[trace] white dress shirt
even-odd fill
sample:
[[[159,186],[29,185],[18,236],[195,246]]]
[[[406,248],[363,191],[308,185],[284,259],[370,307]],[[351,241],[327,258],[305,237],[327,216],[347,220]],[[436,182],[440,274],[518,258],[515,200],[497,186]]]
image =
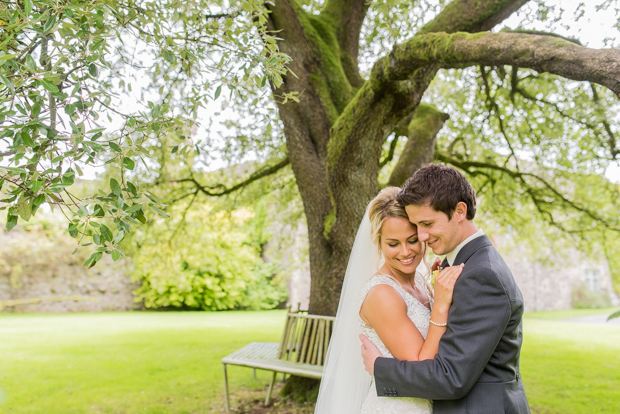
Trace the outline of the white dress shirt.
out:
[[[479,229],[478,231],[467,238],[463,241],[452,251],[448,253],[447,253],[446,257],[449,266],[452,266],[458,254],[463,247],[468,243],[474,239],[483,235],[484,235],[483,229]]]

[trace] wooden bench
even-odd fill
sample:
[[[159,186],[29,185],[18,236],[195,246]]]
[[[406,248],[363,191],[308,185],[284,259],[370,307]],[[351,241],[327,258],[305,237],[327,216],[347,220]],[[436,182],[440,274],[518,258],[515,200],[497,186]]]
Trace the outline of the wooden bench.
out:
[[[305,312],[288,312],[283,335],[280,342],[253,342],[227,356],[222,359],[224,374],[226,402],[226,412],[230,411],[228,383],[227,365],[244,366],[273,372],[265,401],[265,405],[269,404],[273,387],[277,373],[287,374],[319,379],[322,377],[324,363],[331,334],[333,329],[334,317],[315,315],[310,315]]]

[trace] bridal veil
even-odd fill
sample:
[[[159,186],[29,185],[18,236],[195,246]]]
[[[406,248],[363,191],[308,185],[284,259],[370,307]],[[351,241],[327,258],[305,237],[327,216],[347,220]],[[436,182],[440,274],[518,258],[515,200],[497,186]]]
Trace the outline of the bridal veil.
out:
[[[376,273],[379,260],[378,253],[371,240],[371,225],[367,210],[359,228],[349,260],[344,279],[333,332],[328,349],[324,371],[320,386],[319,394],[314,414],[359,414],[371,383],[371,376],[365,371],[361,354],[361,343],[358,336],[361,332],[359,321],[360,296],[364,286],[371,276]]]

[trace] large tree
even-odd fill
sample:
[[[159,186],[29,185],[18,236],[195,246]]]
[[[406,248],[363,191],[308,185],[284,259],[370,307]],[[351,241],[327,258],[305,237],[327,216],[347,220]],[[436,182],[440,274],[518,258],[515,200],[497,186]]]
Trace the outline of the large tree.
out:
[[[533,201],[543,197],[545,183],[528,183],[528,173],[500,163],[454,157],[447,148],[436,148],[435,137],[449,115],[420,102],[440,69],[479,66],[484,77],[485,67],[511,67],[516,79],[518,67],[533,69],[536,74],[549,73],[573,80],[597,83],[620,95],[620,49],[595,50],[580,46],[570,40],[543,33],[489,32],[497,25],[525,4],[527,0],[455,0],[447,4],[437,16],[376,61],[366,78],[361,75],[358,63],[361,31],[368,16],[369,4],[363,0],[326,0],[317,12],[307,11],[296,0],[281,0],[268,5],[271,31],[278,32],[280,49],[293,59],[289,66],[294,74],[287,74],[282,85],[273,89],[275,93],[303,91],[297,103],[277,104],[284,127],[287,152],[303,202],[308,225],[310,266],[312,278],[310,312],[322,314],[335,314],[342,280],[357,228],[368,202],[377,193],[382,151],[387,138],[394,132],[409,138],[388,180],[390,185],[399,185],[420,166],[435,159],[471,171],[489,172],[504,169],[531,189]],[[612,158],[616,158],[619,148],[611,131],[608,146],[603,148]],[[531,99],[537,94],[524,88],[522,96]]]
[[[581,46],[578,41],[544,32],[493,29],[524,6],[544,17],[544,1],[529,5],[527,0],[392,1],[371,3],[364,0],[277,0],[273,2],[213,2],[218,12],[200,13],[209,2],[116,3],[94,1],[91,24],[83,10],[40,6],[36,33],[16,43],[15,37],[6,39],[11,55],[1,55],[5,96],[16,89],[14,79],[49,96],[48,121],[32,127],[44,104],[40,94],[30,98],[22,120],[3,136],[14,144],[4,155],[19,155],[24,143],[30,150],[32,167],[56,140],[56,106],[63,101],[71,118],[72,138],[84,143],[70,157],[96,156],[98,129],[84,132],[85,119],[93,116],[89,109],[100,104],[124,118],[124,127],[107,141],[125,169],[133,170],[135,154],[153,155],[147,145],[172,148],[160,161],[155,183],[172,182],[176,199],[200,195],[224,196],[270,175],[292,168],[308,225],[311,284],[310,312],[335,315],[342,281],[355,234],[367,204],[382,184],[399,185],[419,167],[434,160],[458,167],[467,173],[484,199],[482,204],[501,221],[512,211],[510,222],[527,228],[528,222],[518,222],[530,211],[566,234],[612,236],[618,229],[618,187],[599,178],[606,165],[618,160],[617,122],[610,113],[620,92],[620,49],[594,49]],[[184,161],[185,168],[166,170],[163,165],[179,153],[197,147],[194,128],[203,96],[213,87],[213,100],[219,97],[223,84],[229,85],[231,102],[260,118],[265,88],[271,86],[270,101],[276,104],[279,122],[258,118],[224,150],[254,150],[266,164],[237,183],[212,184],[203,176],[194,153]],[[132,66],[134,57],[124,40],[131,34],[157,52],[150,63],[152,84],[161,95],[137,116],[122,113],[100,97],[112,83],[96,83],[99,65],[109,72],[111,81],[125,80],[119,66]],[[75,233],[89,224],[91,215],[112,216],[119,231],[129,231],[129,224],[144,218],[140,196],[134,186],[114,181],[110,193],[81,203],[74,202],[77,216],[69,230]],[[41,186],[32,169],[11,167],[5,175],[14,184],[8,221],[14,224],[27,206],[35,209],[43,202],[63,203],[54,192],[71,183],[73,173],[59,167],[50,173],[50,195],[37,199]],[[71,46],[83,56],[72,68],[65,60],[48,58],[51,32],[60,19],[88,27],[68,34],[72,26],[63,27],[65,38],[83,36]],[[95,224],[94,236],[100,253],[114,251],[118,238]],[[101,44],[116,47],[122,55],[114,65],[106,63]],[[22,67],[41,75],[34,80],[14,75]],[[67,84],[76,85],[68,99],[57,86]],[[14,6],[28,14],[33,7],[30,1]],[[37,49],[40,64],[26,58]],[[120,39],[116,44],[105,39],[112,32]],[[99,84],[96,94],[83,85]],[[278,147],[280,130],[286,147]],[[13,16],[12,26],[21,22]]]

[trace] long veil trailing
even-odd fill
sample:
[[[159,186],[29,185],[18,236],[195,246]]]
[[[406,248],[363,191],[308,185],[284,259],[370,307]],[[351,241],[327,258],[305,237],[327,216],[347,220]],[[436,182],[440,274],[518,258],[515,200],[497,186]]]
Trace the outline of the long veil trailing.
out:
[[[320,386],[318,399],[315,409],[315,414],[359,414],[371,383],[371,376],[365,371],[361,354],[361,343],[358,336],[361,332],[361,328],[359,324],[359,315],[360,297],[362,289],[371,276],[376,273],[379,260],[379,255],[371,240],[371,225],[367,211],[360,225],[349,260],[344,279],[332,337],[328,348],[323,376]]]

